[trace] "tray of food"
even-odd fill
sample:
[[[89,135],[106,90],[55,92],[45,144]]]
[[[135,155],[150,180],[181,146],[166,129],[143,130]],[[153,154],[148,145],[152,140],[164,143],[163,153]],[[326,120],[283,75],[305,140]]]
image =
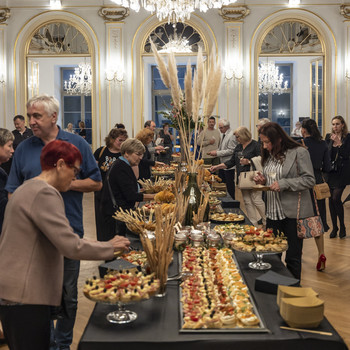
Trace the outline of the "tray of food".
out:
[[[89,299],[96,302],[114,304],[121,302],[123,303],[141,301],[139,300],[147,299],[156,294],[159,288],[160,284],[159,280],[155,278],[154,274],[146,275],[136,269],[115,272],[117,271],[111,271],[102,278],[98,278],[95,276],[86,280],[83,291],[84,295]]]
[[[270,189],[270,187],[268,186],[260,185],[256,185],[252,187],[253,190],[260,191],[269,191]]]
[[[223,212],[225,213],[214,213],[210,215],[210,221],[214,222],[213,223],[232,222],[244,222],[245,218],[244,215],[239,214],[235,213],[229,213]]]
[[[235,261],[231,250],[226,248],[221,249],[213,248],[206,249],[204,248],[186,247],[182,254],[182,274],[187,275],[180,286],[180,293],[181,333],[191,332],[206,333],[249,332],[269,332],[255,305],[254,301]]]
[[[288,248],[287,238],[282,233],[278,235],[274,235],[272,229],[268,229],[265,231],[262,229],[257,229],[252,226],[251,229],[243,234],[236,235],[236,236],[231,242],[231,248],[238,251],[245,252],[254,252],[262,254],[275,253],[280,253],[286,251]]]
[[[151,168],[152,175],[155,176],[169,175],[173,175],[178,167],[171,165],[163,165],[161,166],[156,166]]]
[[[209,192],[209,197],[226,197],[227,193],[226,191],[218,190],[213,190]]]
[[[236,223],[228,223],[224,224],[216,225],[214,228],[214,230],[218,233],[222,235],[226,233],[240,234],[244,234],[245,232],[245,225],[243,225]]]
[[[175,209],[175,204],[173,203],[160,203],[153,201],[149,201],[151,202],[146,202],[141,208],[140,206],[140,210],[146,214],[144,215],[150,215],[152,211],[154,212],[156,206],[161,206],[162,213],[165,215],[166,215],[173,212]]]

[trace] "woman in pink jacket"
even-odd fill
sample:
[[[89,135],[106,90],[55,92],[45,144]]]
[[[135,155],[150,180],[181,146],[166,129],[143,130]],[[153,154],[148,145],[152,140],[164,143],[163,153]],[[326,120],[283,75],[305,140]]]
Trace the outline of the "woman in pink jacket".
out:
[[[66,217],[63,200],[60,193],[68,190],[79,171],[82,158],[78,149],[68,142],[56,140],[49,143],[43,148],[40,160],[42,172],[39,176],[27,181],[14,192],[10,199],[6,209],[3,229],[0,241],[0,319],[3,326],[5,337],[11,350],[22,350],[27,349],[48,350],[50,339],[50,314],[51,306],[60,306],[63,281],[63,260],[64,256],[71,259],[84,260],[109,260],[113,258],[114,251],[126,249],[130,242],[124,237],[116,236],[108,242],[95,242],[82,239],[74,233]]]

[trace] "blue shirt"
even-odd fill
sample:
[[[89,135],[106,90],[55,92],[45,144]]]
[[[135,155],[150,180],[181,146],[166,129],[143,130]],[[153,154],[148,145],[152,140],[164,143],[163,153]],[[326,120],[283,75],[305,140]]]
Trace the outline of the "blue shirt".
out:
[[[41,174],[40,155],[44,144],[42,140],[35,136],[23,141],[17,148],[13,160],[9,177],[5,188],[8,192],[12,193],[25,181]],[[83,161],[81,165],[81,171],[77,177],[79,179],[84,179],[89,178],[95,181],[101,181],[101,176],[89,144],[84,140],[81,136],[66,132],[60,129],[56,139],[66,141],[76,146],[81,152]],[[65,209],[66,215],[73,229],[81,238],[84,234],[83,227],[83,211],[82,204],[83,192],[69,191],[61,193],[65,204]],[[45,210],[45,204],[41,210]]]

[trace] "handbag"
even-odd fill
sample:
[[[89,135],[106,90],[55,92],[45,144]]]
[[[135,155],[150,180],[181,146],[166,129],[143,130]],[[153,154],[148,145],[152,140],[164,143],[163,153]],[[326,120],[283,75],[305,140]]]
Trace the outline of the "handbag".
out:
[[[297,219],[297,232],[298,238],[302,239],[313,238],[318,237],[324,234],[324,229],[321,217],[319,211],[316,199],[315,193],[313,192],[314,201],[317,215],[311,217],[300,219],[300,212],[301,192],[299,192],[298,199],[297,216],[296,221]],[[297,158],[296,159],[297,174],[299,175],[299,170]]]
[[[342,159],[339,155],[339,149],[338,149],[334,160],[330,162],[332,163],[331,164],[330,173],[337,173],[341,171],[343,165],[342,163]]]
[[[249,190],[247,189],[252,189],[257,186],[256,185],[255,181],[253,179],[258,173],[258,171],[254,170],[253,171],[241,172],[239,175],[239,179],[238,186],[240,189]]]
[[[317,215],[315,216],[310,217],[302,219],[299,218],[300,210],[301,192],[299,192],[298,204],[297,213],[297,233],[298,237],[302,239],[313,238],[318,237],[324,234],[324,229],[321,217],[320,216],[315,194],[314,193],[314,198]]]
[[[314,192],[317,200],[321,200],[323,199],[330,198],[331,196],[330,189],[327,183],[325,182],[321,183],[314,186]]]

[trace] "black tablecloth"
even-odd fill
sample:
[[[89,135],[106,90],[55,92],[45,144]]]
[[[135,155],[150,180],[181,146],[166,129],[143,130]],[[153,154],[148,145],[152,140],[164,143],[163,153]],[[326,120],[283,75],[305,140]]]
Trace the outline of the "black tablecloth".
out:
[[[111,349],[138,350],[144,349],[161,350],[179,349],[184,350],[226,350],[273,349],[308,350],[312,349],[321,350],[346,350],[347,346],[325,318],[317,330],[331,332],[333,336],[327,336],[301,332],[297,332],[280,329],[280,326],[287,326],[280,316],[276,302],[276,295],[262,293],[254,290],[255,278],[266,272],[249,269],[248,263],[254,259],[252,254],[237,252],[236,257],[244,277],[249,287],[262,318],[269,332],[265,333],[180,333],[179,289],[178,282],[169,282],[166,296],[162,298],[153,298],[149,300],[126,306],[137,313],[138,317],[134,322],[123,325],[110,324],[106,318],[107,313],[116,310],[115,306],[99,304],[96,305],[79,344],[78,350],[107,350]],[[276,255],[264,256],[264,261],[271,262],[273,271],[287,276],[291,275]],[[169,275],[177,274],[178,264],[177,256],[174,256],[174,261],[169,268]]]

